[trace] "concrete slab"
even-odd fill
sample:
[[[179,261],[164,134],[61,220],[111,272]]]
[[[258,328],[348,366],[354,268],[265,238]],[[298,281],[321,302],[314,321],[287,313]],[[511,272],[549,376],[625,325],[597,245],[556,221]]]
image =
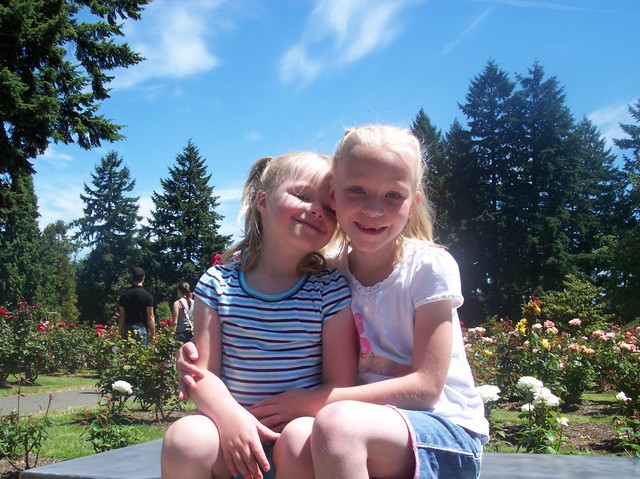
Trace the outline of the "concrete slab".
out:
[[[539,479],[552,477],[555,479],[614,478],[640,478],[640,459],[606,456],[582,456],[484,453],[482,479]],[[161,439],[137,445],[32,469],[21,473],[20,479],[160,479],[160,457]]]

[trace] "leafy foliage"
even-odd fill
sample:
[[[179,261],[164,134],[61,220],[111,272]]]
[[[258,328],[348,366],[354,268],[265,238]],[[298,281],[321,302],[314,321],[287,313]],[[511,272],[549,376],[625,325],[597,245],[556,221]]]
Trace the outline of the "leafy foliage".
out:
[[[7,0],[0,8],[0,76],[3,86],[0,92],[0,116],[3,120],[0,132],[0,173],[30,173],[34,170],[29,160],[43,153],[51,140],[66,143],[76,143],[86,149],[100,146],[103,140],[110,141],[121,139],[120,127],[98,113],[101,101],[109,98],[107,85],[112,78],[106,73],[120,67],[126,68],[140,62],[144,58],[131,50],[127,44],[113,40],[122,36],[123,20],[128,18],[138,20],[143,7],[151,0],[110,0],[97,2],[86,0]],[[86,19],[95,19],[93,24]]]
[[[114,152],[109,152],[101,161],[92,175],[93,189],[85,184],[84,193],[81,197],[84,203],[84,216],[75,223],[79,229],[78,236],[91,250],[80,264],[78,288],[79,303],[82,319],[86,321],[106,323],[117,307],[119,294],[127,285],[130,270],[135,264],[137,238],[136,234],[138,223],[142,218],[138,215],[138,198],[126,195],[135,187],[135,180],[131,180],[129,168],[123,165],[123,160]]]
[[[18,459],[24,460],[26,470],[37,464],[42,443],[47,437],[48,430],[52,424],[48,414],[53,395],[50,395],[48,405],[44,414],[24,416],[20,415],[19,408],[11,412],[7,415],[0,416],[0,457],[5,457],[17,471],[21,469],[17,462]],[[35,455],[34,462],[32,463],[32,455]]]
[[[177,397],[177,379],[175,369],[175,354],[180,345],[176,339],[169,320],[158,322],[155,341],[146,347],[140,342],[132,338],[120,339],[116,329],[107,330],[100,328],[100,343],[96,354],[100,378],[97,384],[103,396],[114,396],[113,384],[117,381],[125,381],[131,385],[136,393],[134,400],[144,408],[153,408],[157,416],[164,416],[167,406],[175,401]]]
[[[193,285],[210,265],[210,258],[214,253],[225,251],[230,241],[230,237],[219,234],[219,223],[224,218],[215,211],[219,204],[219,197],[214,195],[214,188],[210,185],[211,175],[207,173],[205,162],[195,145],[190,140],[181,154],[177,155],[175,167],[169,167],[169,176],[161,181],[163,192],[154,192],[152,199],[154,207],[148,229],[151,240],[150,249],[151,257],[155,259],[149,277],[151,289],[164,298],[173,297],[175,285],[181,280],[187,280]]]
[[[465,102],[459,106],[467,119],[467,126],[454,122],[444,143],[421,110],[412,127],[427,150],[428,173],[427,182],[437,212],[441,212],[438,225],[440,239],[449,246],[460,265],[464,302],[460,315],[467,324],[480,325],[487,317],[498,316],[517,320],[521,303],[533,292],[560,290],[566,275],[582,273],[601,285],[611,269],[605,253],[609,236],[617,236],[625,226],[629,213],[625,200],[625,180],[614,164],[615,159],[589,120],[576,123],[565,103],[564,91],[555,77],[546,78],[543,68],[535,63],[525,75],[516,75],[515,82],[491,60],[481,74],[472,80]]]
[[[37,221],[39,215],[37,209],[37,201],[31,176],[23,173],[0,176],[0,303],[25,301],[33,302],[37,300],[40,286],[43,280],[42,264],[40,260],[41,247],[40,242],[40,233]]]

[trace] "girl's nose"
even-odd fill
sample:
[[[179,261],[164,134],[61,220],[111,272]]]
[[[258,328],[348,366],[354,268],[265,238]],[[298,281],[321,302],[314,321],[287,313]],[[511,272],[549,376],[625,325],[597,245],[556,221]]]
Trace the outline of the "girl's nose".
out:
[[[317,201],[315,201],[311,203],[311,213],[316,216],[320,218],[324,217],[324,207],[322,203]]]
[[[378,215],[382,214],[382,210],[383,210],[381,201],[377,197],[373,196],[369,196],[363,204],[362,209],[364,213],[371,215]]]

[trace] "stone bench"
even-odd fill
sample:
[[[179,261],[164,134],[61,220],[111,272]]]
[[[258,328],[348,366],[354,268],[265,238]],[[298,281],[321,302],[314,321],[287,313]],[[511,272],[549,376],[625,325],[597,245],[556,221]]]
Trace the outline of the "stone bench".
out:
[[[604,478],[640,478],[640,459],[605,456],[588,456],[486,453],[483,460],[482,479],[551,478],[563,479]],[[23,471],[20,475],[20,479],[160,479],[160,457],[161,439],[145,443]]]

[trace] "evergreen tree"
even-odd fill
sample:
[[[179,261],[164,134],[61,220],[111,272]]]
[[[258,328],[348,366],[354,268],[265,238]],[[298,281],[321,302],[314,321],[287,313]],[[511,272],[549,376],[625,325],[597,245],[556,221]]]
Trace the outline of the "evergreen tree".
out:
[[[73,223],[79,230],[77,236],[90,251],[80,264],[78,275],[78,288],[79,306],[82,321],[103,322],[109,319],[117,307],[120,292],[129,282],[131,268],[136,267],[138,222],[142,219],[138,214],[138,197],[127,196],[135,187],[135,180],[130,179],[129,169],[123,165],[116,152],[109,152],[101,161],[92,174],[93,189],[85,184],[84,191],[80,196],[84,204],[84,216]]]
[[[69,238],[67,226],[60,220],[46,226],[42,234],[42,261],[45,279],[40,296],[39,302],[45,311],[54,311],[58,313],[60,318],[67,322],[75,322],[79,316],[79,312],[77,308],[76,277],[76,269],[71,259],[73,247]]]
[[[446,186],[450,192],[447,218],[449,222],[446,226],[449,249],[457,261],[460,269],[462,293],[465,300],[460,310],[461,317],[466,325],[470,326],[479,324],[491,315],[496,313],[487,306],[491,281],[487,273],[487,260],[483,252],[484,248],[476,235],[476,219],[482,216],[483,206],[479,199],[483,196],[477,180],[480,176],[478,163],[476,163],[471,133],[455,120],[446,136],[446,154],[452,173]]]
[[[125,18],[139,20],[142,9],[151,0],[103,0],[98,2],[86,0],[5,0],[0,7],[0,76],[3,86],[0,90],[0,174],[10,172],[33,172],[33,167],[30,161],[45,151],[50,141],[79,144],[84,149],[100,146],[102,140],[113,141],[123,138],[119,133],[120,127],[98,113],[101,102],[109,97],[107,85],[112,78],[107,72],[139,63],[143,58],[132,51],[126,43],[113,41],[121,36]],[[86,20],[91,18],[97,19],[92,24]]]
[[[637,124],[620,124],[621,129],[627,136],[627,138],[618,139],[614,139],[614,144],[621,149],[630,151],[630,153],[624,155],[625,163],[625,170],[628,175],[631,187],[630,192],[630,197],[634,215],[636,219],[640,219],[640,99],[638,99],[634,105],[629,105],[628,111]]]
[[[157,294],[162,292],[165,300],[174,295],[176,283],[181,279],[187,279],[192,285],[209,266],[213,254],[223,252],[230,242],[230,237],[218,234],[219,224],[223,217],[216,212],[219,197],[213,194],[214,187],[210,186],[211,175],[207,173],[205,162],[196,146],[189,140],[182,153],[177,155],[175,167],[169,167],[169,176],[161,181],[162,193],[153,192],[152,199],[154,206],[148,228],[152,242],[152,249],[158,261],[152,281],[162,281],[162,285],[158,284]]]
[[[575,172],[578,159],[571,154],[575,151],[573,131],[574,123],[570,112],[564,102],[565,96],[555,77],[545,78],[544,70],[538,63],[529,69],[529,76],[516,75],[521,88],[514,94],[512,120],[510,124],[512,152],[512,172],[510,184],[513,212],[514,235],[509,235],[512,240],[517,239],[512,251],[517,252],[518,266],[507,279],[519,287],[520,297],[507,297],[511,317],[518,313],[525,294],[538,289],[555,290],[561,287],[566,274],[577,272],[570,258],[568,232],[569,212],[567,206],[571,204],[576,189]]]
[[[579,271],[597,283],[599,276],[608,274],[610,269],[609,258],[604,258],[601,253],[602,249],[607,247],[609,237],[615,237],[625,229],[625,224],[630,216],[630,209],[625,197],[626,181],[623,173],[615,165],[616,157],[606,145],[604,139],[590,120],[584,118],[575,128],[575,141],[576,149],[571,156],[577,160],[573,169],[573,186],[569,191],[571,195],[567,203],[568,221],[566,227],[568,242],[568,251]]]
[[[625,151],[625,171],[629,180],[628,202],[632,212],[626,229],[611,243],[611,255],[613,264],[611,277],[607,286],[608,294],[616,308],[617,312],[627,321],[640,320],[640,296],[638,292],[640,288],[640,235],[640,226],[638,222],[640,218],[640,99],[628,108],[636,124],[621,124],[622,131],[627,135],[623,139],[614,139],[614,144]]]
[[[448,213],[451,200],[451,193],[447,187],[450,181],[451,169],[444,152],[445,144],[442,133],[433,124],[422,108],[412,123],[411,130],[421,143],[425,173],[425,191],[429,202],[434,210],[436,222],[434,232],[441,242],[448,243],[448,229],[440,227],[448,224]]]
[[[495,62],[489,61],[481,74],[473,79],[466,97],[466,103],[459,106],[467,118],[469,129],[464,135],[462,156],[451,162],[456,166],[451,193],[459,203],[458,214],[458,225],[454,226],[458,239],[462,242],[459,261],[466,263],[465,269],[469,270],[468,291],[484,304],[482,309],[497,314],[509,313],[503,309],[509,306],[505,299],[513,294],[513,284],[507,276],[515,252],[511,250],[510,237],[505,227],[509,222],[509,213],[514,214],[507,197],[510,178],[511,153],[509,144],[510,124],[514,84]],[[452,138],[459,140],[463,137],[459,133]]]
[[[13,303],[20,301],[36,302],[42,279],[40,251],[40,232],[37,220],[39,216],[36,196],[31,175],[26,173],[16,172],[12,174],[0,176],[0,304]]]
[[[472,80],[466,100],[460,107],[467,118],[468,130],[455,121],[447,135],[445,153],[446,175],[437,199],[448,198],[438,209],[447,209],[445,226],[451,250],[460,265],[465,302],[460,315],[467,324],[476,324],[492,316],[517,318],[526,296],[539,290],[549,291],[560,290],[568,274],[582,275],[594,281],[607,273],[606,255],[612,238],[621,229],[628,212],[621,200],[625,183],[614,163],[615,158],[591,123],[585,120],[576,125],[565,103],[564,93],[555,77],[546,78],[542,67],[535,63],[526,75],[516,75],[517,83],[513,83],[491,60],[481,74]]]

